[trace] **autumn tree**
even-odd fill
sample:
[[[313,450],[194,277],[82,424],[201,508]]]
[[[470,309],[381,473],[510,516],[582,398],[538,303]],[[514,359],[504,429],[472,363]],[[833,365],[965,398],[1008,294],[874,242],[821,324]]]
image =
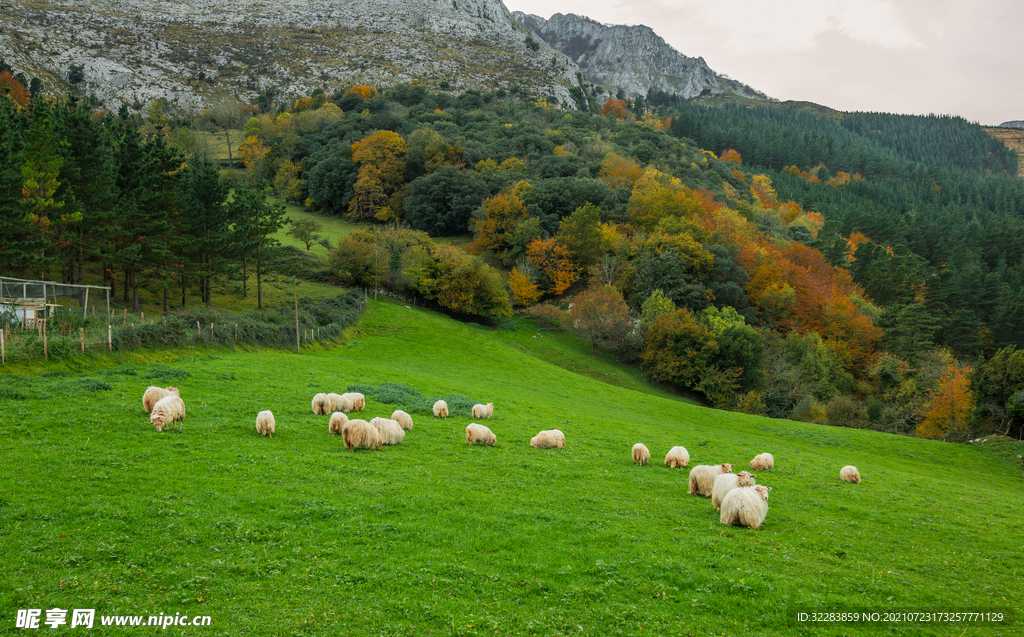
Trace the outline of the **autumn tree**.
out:
[[[740,154],[737,150],[729,149],[721,155],[720,159],[724,161],[732,162],[738,165],[742,163]]]
[[[950,439],[962,441],[968,439],[971,428],[971,421],[975,406],[974,395],[970,388],[969,375],[972,369],[951,363],[945,370],[936,387],[928,393],[929,405],[922,421],[916,429],[916,436],[946,440]]]
[[[359,218],[374,218],[378,209],[386,205],[389,197],[404,179],[404,173],[406,144],[401,136],[391,131],[378,131],[357,142],[352,145],[352,161],[360,166],[355,188],[355,194],[349,204],[350,214]]]
[[[620,292],[613,286],[598,283],[576,297],[570,306],[568,312],[573,328],[585,335],[593,347],[592,356],[596,356],[600,343],[614,343],[622,341],[632,330],[633,324],[629,310]]]
[[[574,266],[580,271],[584,271],[597,262],[605,251],[604,236],[599,226],[601,209],[589,202],[577,209],[567,217],[561,221],[556,238],[558,244],[565,247]]]
[[[513,300],[516,305],[528,307],[533,305],[539,300],[541,293],[533,278],[528,272],[532,268],[524,268],[525,272],[520,270],[519,267],[514,267],[509,276],[508,283],[513,295]]]
[[[266,171],[266,157],[270,149],[256,136],[249,136],[239,148],[239,155],[242,160],[246,170],[248,184],[252,186],[262,180]]]
[[[563,246],[558,244],[553,238],[545,240],[537,238],[528,246],[527,255],[529,261],[535,265],[543,276],[542,288],[556,295],[565,291],[578,277],[578,272],[572,264],[568,250]]]
[[[644,366],[656,379],[669,382],[686,387],[694,387],[703,376],[708,366],[719,350],[711,331],[695,319],[692,313],[685,309],[680,309],[672,313],[659,316],[648,330],[645,340],[645,347],[641,355]]]
[[[531,188],[530,184],[522,180],[499,193],[486,199],[475,213],[471,225],[476,232],[476,236],[470,248],[477,253],[487,250],[494,250],[500,258],[509,246],[517,226],[527,218],[526,207],[521,198],[522,194]]]
[[[602,113],[604,117],[612,117],[616,119],[626,119],[628,114],[625,100],[609,99],[604,104],[602,108]]]
[[[623,157],[613,152],[607,154],[602,162],[598,177],[613,189],[624,188],[631,188],[643,174],[643,170],[636,161],[628,157]]]

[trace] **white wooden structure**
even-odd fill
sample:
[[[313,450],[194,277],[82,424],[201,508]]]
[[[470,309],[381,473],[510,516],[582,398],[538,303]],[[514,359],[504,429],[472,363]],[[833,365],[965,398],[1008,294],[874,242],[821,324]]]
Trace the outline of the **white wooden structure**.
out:
[[[84,314],[88,307],[89,289],[104,290],[107,313],[109,317],[109,287],[63,283],[41,280],[29,280],[0,276],[0,314],[12,314],[23,329],[36,329],[39,323],[48,319],[53,308],[62,306],[56,302],[58,296],[81,296],[80,301]]]

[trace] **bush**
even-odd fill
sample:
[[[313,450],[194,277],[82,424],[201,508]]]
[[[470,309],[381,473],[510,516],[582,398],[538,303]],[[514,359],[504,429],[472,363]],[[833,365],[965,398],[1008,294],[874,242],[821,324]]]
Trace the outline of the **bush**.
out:
[[[834,426],[857,427],[864,418],[865,414],[865,408],[861,403],[851,396],[847,395],[840,395],[832,398],[825,407],[826,424]]]

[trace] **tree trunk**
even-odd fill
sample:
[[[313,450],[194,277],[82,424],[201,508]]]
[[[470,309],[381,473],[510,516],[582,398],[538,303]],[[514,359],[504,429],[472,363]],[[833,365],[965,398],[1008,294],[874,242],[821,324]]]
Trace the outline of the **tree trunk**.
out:
[[[181,308],[183,309],[187,307],[187,299],[186,294],[187,288],[185,275],[182,272],[181,277]]]
[[[256,273],[257,285],[257,289],[258,309],[262,309],[262,290],[261,286],[262,264],[262,244],[259,244],[257,251]]]
[[[247,270],[247,257],[243,255],[242,260],[242,276],[243,298],[247,298],[247,277],[248,279]]]
[[[139,287],[137,271],[132,271],[132,302],[133,312],[139,312]]]
[[[227,143],[228,150],[229,156],[229,169],[234,167],[232,155],[232,151],[229,133],[229,129],[225,127],[225,135]]]
[[[129,267],[125,266],[124,270],[123,301],[126,305],[129,301],[129,296],[131,285],[131,283]]]

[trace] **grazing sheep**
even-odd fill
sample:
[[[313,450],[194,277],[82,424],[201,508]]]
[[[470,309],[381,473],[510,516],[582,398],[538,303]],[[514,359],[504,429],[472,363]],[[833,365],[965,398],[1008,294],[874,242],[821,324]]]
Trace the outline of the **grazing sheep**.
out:
[[[171,393],[162,398],[155,404],[151,413],[151,422],[157,431],[167,430],[170,424],[178,423],[177,427],[180,432],[185,416],[185,406],[179,395]]]
[[[479,404],[474,405],[472,409],[472,418],[480,418],[489,419],[493,413],[493,403],[488,403],[487,405]]]
[[[400,443],[405,439],[406,432],[396,420],[378,417],[374,417],[370,422],[380,433],[383,445],[395,445]]]
[[[397,421],[404,430],[411,430],[413,427],[413,422],[411,416],[403,410],[396,410],[391,414],[391,419]]]
[[[688,494],[698,494],[704,497],[709,497],[712,491],[715,478],[719,475],[731,472],[734,465],[725,463],[720,465],[699,465],[694,467],[689,474],[688,489]]]
[[[147,413],[151,413],[154,406],[160,399],[170,394],[180,395],[178,389],[173,387],[162,388],[153,386],[149,386],[144,393],[142,400],[145,409]]]
[[[641,443],[636,443],[632,448],[632,458],[635,464],[643,466],[650,460],[650,453],[647,447]]]
[[[346,446],[351,452],[354,448],[374,449],[379,450],[383,444],[383,439],[380,433],[376,428],[366,421],[361,419],[354,419],[347,421],[343,427],[343,439]]]
[[[720,517],[720,522],[724,524],[745,526],[755,530],[762,524],[768,511],[767,503],[770,487],[758,485],[754,486],[737,488],[730,491],[721,504]]]
[[[433,406],[433,413],[435,417],[443,418],[447,418],[449,414],[447,403],[443,400],[438,400]]]
[[[712,503],[716,510],[719,510],[722,501],[729,491],[736,488],[741,487],[755,486],[756,482],[755,480],[756,476],[746,471],[742,471],[738,474],[726,473],[716,477],[713,484],[712,493]]]
[[[671,468],[677,468],[685,467],[688,463],[690,459],[688,452],[685,447],[679,446],[674,446],[667,454],[665,458],[665,465]]]
[[[475,423],[470,423],[466,429],[466,433],[467,443],[471,445],[477,443],[487,446],[494,446],[496,440],[496,436],[488,427]]]
[[[534,437],[530,440],[530,445],[535,448],[541,449],[555,447],[560,450],[565,446],[565,438],[563,433],[557,429],[541,431]]]
[[[256,418],[256,431],[262,436],[267,436],[272,438],[273,433],[275,432],[276,426],[274,415],[268,410],[260,411]]]
[[[332,408],[331,401],[326,393],[318,393],[313,398],[311,404],[313,413],[317,415],[326,415],[332,412]]]
[[[861,481],[861,477],[857,468],[851,465],[846,465],[840,471],[840,477],[842,481],[859,484]]]
[[[342,412],[336,411],[331,414],[329,422],[329,435],[342,435],[344,426],[348,421],[348,417]]]
[[[330,402],[330,408],[332,412],[337,412],[348,413],[354,410],[353,402],[351,398],[346,398],[347,395],[343,395],[335,393],[329,393],[327,396]]]
[[[342,395],[342,397],[350,400],[352,404],[352,411],[362,411],[365,407],[365,396],[361,393],[356,393],[346,393]]]
[[[772,471],[774,467],[774,459],[772,454],[766,452],[755,456],[750,462],[750,467],[756,471]]]

